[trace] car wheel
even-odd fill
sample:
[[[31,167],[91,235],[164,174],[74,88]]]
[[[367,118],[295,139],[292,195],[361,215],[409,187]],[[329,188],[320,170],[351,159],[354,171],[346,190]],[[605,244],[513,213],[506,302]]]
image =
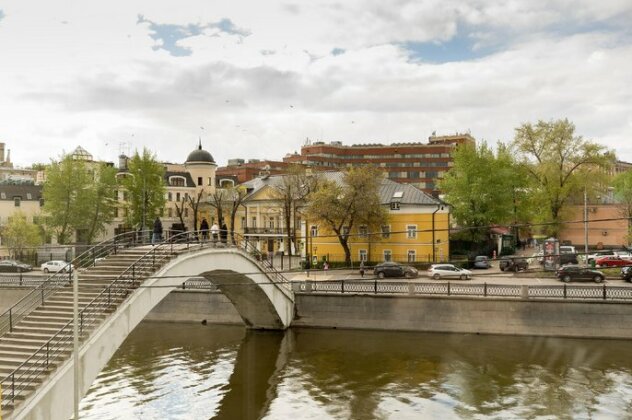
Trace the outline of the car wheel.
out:
[[[411,278],[413,277],[412,274],[413,273],[407,272],[406,272],[404,276],[406,277],[404,278]]]
[[[593,279],[595,283],[601,283],[603,281],[603,277],[599,275],[596,275]]]
[[[468,277],[467,276],[463,274],[461,275],[460,276],[460,280],[464,280]]]
[[[378,278],[382,279],[386,276],[385,275],[383,271],[379,271],[381,272],[378,272]]]
[[[571,277],[569,275],[565,275],[564,277],[563,275],[562,281],[566,283],[570,282],[571,281]]]
[[[440,274],[436,273],[434,274],[433,274],[432,278],[436,280],[440,279]]]
[[[500,270],[504,272],[505,270],[505,268],[504,267],[500,267]]]
[[[44,273],[48,274],[49,273],[49,269],[48,268],[44,268]]]

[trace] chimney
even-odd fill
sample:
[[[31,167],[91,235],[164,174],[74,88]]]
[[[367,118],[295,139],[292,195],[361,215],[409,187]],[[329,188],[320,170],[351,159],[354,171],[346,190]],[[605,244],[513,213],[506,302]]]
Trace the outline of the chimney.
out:
[[[5,154],[5,143],[1,142],[3,143],[0,143],[0,162],[4,162]]]

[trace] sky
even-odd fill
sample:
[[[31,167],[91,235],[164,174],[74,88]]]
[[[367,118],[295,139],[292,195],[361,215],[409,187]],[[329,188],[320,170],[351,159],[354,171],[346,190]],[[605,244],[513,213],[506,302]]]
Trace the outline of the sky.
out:
[[[307,139],[348,143],[427,142],[428,136],[470,132],[477,140],[510,142],[520,123],[567,118],[575,124],[577,134],[613,149],[621,160],[632,161],[632,4],[631,0],[417,0],[273,1],[209,0],[66,1],[0,0],[0,139],[11,152],[11,160],[20,167],[55,159],[81,145],[98,159],[117,161],[117,155],[148,147],[160,161],[183,162],[200,140],[221,167],[231,158],[281,160],[284,155],[298,151]]]

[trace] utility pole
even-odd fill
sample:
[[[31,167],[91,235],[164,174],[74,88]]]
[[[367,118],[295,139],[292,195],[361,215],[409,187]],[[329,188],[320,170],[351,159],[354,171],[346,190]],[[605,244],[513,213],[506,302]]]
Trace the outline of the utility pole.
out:
[[[585,186],[584,191],[584,243],[584,258],[587,259],[588,253],[588,218],[587,197],[587,190]]]
[[[79,327],[78,323],[79,319],[78,298],[78,273],[73,269],[72,262],[70,265],[70,272],[72,273],[73,285],[73,349],[74,391],[73,395],[74,419],[78,420],[79,418],[80,386],[79,382],[80,376],[79,344]]]

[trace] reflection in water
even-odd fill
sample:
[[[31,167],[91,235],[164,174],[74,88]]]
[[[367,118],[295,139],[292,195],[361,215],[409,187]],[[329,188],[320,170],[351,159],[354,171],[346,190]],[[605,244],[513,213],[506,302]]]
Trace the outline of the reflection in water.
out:
[[[136,329],[111,360],[82,402],[82,418],[99,419],[126,418],[220,418],[224,419],[277,418],[317,419],[328,418],[380,419],[423,418],[531,418],[537,417],[576,418],[625,418],[632,410],[632,341],[568,339],[312,329],[298,329],[284,333],[247,331],[240,327],[158,323],[143,323]]]

